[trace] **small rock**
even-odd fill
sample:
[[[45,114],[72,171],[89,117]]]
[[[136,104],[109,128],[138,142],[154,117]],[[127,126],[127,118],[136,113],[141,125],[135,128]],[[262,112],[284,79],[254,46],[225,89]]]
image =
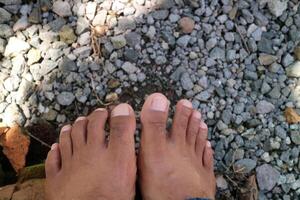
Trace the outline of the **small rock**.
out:
[[[129,62],[125,62],[122,66],[122,69],[128,73],[129,74],[131,74],[137,71],[137,67],[133,64]]]
[[[282,61],[282,65],[285,67],[288,67],[290,65],[294,62],[294,58],[288,53],[283,57]]]
[[[0,8],[0,24],[7,22],[9,22],[11,19],[11,14],[3,8],[1,6]]]
[[[108,94],[105,98],[105,102],[109,102],[108,103],[117,101],[118,99],[118,94],[116,93],[112,93]]]
[[[261,65],[266,65],[264,66],[270,65],[276,61],[277,59],[277,57],[272,55],[264,54],[260,54],[258,59],[259,59]]]
[[[52,7],[53,12],[62,17],[64,17],[71,16],[72,14],[71,7],[68,1],[67,1],[58,0],[53,3],[53,9]]]
[[[212,49],[209,55],[211,56],[209,57],[216,60],[217,59],[225,60],[225,53],[224,49],[218,48],[220,47],[216,47]]]
[[[34,7],[28,18],[29,22],[32,23],[36,24],[40,23],[41,18],[40,13],[40,8],[36,7]]]
[[[44,12],[48,12],[52,6],[52,2],[49,0],[40,0],[40,6],[42,11]]]
[[[190,77],[188,73],[183,73],[180,79],[181,84],[183,89],[188,91],[192,89],[193,89],[194,85],[194,84]]]
[[[111,41],[115,49],[119,49],[124,47],[125,45],[126,47],[126,40],[124,36],[125,35],[119,35],[117,36],[111,37]]]
[[[300,145],[300,132],[296,131],[292,131],[291,134],[291,138],[292,142],[296,144],[296,145]]]
[[[89,20],[93,20],[94,18],[97,6],[97,3],[95,2],[88,2],[86,6],[86,16]]]
[[[24,41],[20,39],[15,37],[11,37],[9,40],[5,50],[4,56],[8,57],[11,56],[15,56],[21,53],[25,53],[26,51],[30,49],[30,45]]]
[[[226,32],[224,36],[225,40],[229,42],[233,42],[235,39],[234,33],[232,32]]]
[[[167,61],[166,57],[164,56],[157,56],[155,59],[155,63],[158,65],[162,65],[166,63]]]
[[[14,24],[13,29],[13,31],[16,32],[20,30],[24,30],[25,29],[30,25],[28,21],[28,17],[27,16],[23,16]]]
[[[272,112],[275,108],[275,106],[271,103],[264,100],[260,101],[256,106],[256,109],[257,113],[262,114],[264,114]]]
[[[31,65],[37,62],[41,59],[41,52],[37,49],[33,48],[31,49],[30,49],[27,55],[28,61],[27,60],[28,65]]]
[[[176,42],[178,46],[179,45],[181,47],[187,47],[188,44],[191,38],[191,37],[187,35],[183,35],[185,36],[181,36]]]
[[[74,61],[69,59],[68,57],[64,57],[60,63],[59,65],[59,69],[65,72],[75,71],[77,70],[77,66],[75,62]]]
[[[3,54],[5,50],[6,41],[4,39],[0,38],[0,54]]]
[[[97,25],[103,26],[105,23],[107,15],[107,11],[106,10],[102,10],[98,12],[94,19],[92,23],[94,27],[95,26],[99,26]]]
[[[75,96],[70,92],[61,92],[56,98],[56,99],[59,104],[63,106],[67,106],[71,105],[74,100],[75,100]]]
[[[286,69],[286,73],[288,77],[290,77],[299,78],[300,76],[300,61],[297,61],[291,65],[287,68]]]
[[[239,172],[242,173],[249,173],[256,167],[256,163],[258,163],[254,160],[250,159],[242,159],[234,163],[234,170]]]
[[[287,5],[288,1],[284,0],[272,0],[268,2],[268,7],[270,12],[276,17],[280,17],[284,12],[287,8]]]
[[[62,41],[66,43],[67,44],[72,44],[77,40],[77,36],[75,34],[73,29],[69,26],[66,25],[62,27],[59,33],[60,39]]]
[[[156,30],[154,26],[150,26],[147,33],[146,32],[146,36],[150,38],[150,39],[154,38],[156,34]]]
[[[126,34],[125,33],[125,37],[128,44],[129,45],[133,47],[134,47],[138,44],[140,44],[141,38],[141,37],[138,33],[134,32],[130,32]]]
[[[124,57],[127,58],[125,59],[131,62],[135,62],[137,61],[139,57],[139,53],[136,51],[132,49],[126,49],[124,53]]]
[[[300,46],[296,46],[298,47],[295,47],[294,52],[295,57],[299,62],[300,60]]]
[[[189,17],[184,17],[180,19],[179,23],[180,29],[181,27],[182,32],[188,34],[192,32],[194,28],[195,24],[194,20]]]
[[[264,191],[269,191],[273,189],[279,179],[280,175],[280,174],[277,170],[270,165],[268,164],[264,164],[256,168],[256,170],[257,176],[256,176],[259,188]]]
[[[0,37],[4,38],[8,38],[14,34],[12,29],[9,25],[5,24],[0,24]]]
[[[216,180],[217,187],[221,189],[222,190],[226,190],[228,188],[228,184],[224,177],[222,176],[218,176],[217,175]]]
[[[196,95],[195,98],[196,99],[200,101],[202,101],[206,102],[211,96],[211,94],[207,91],[206,90]]]

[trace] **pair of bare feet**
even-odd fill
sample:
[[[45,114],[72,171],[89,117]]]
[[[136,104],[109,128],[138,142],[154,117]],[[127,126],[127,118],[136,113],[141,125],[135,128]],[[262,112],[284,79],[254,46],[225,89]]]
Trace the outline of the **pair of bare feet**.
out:
[[[168,116],[169,102],[166,97],[157,93],[149,96],[146,101],[141,112],[142,131],[141,140],[141,147],[137,159],[135,153],[134,133],[137,126],[133,109],[127,104],[121,104],[114,108],[109,118],[110,130],[109,142],[105,140],[105,133],[104,129],[108,119],[108,112],[104,109],[97,109],[87,117],[80,117],[71,125],[64,126],[61,130],[59,144],[54,144],[46,159],[46,194],[47,200],[98,200],[102,199],[115,200],[134,200],[137,169],[143,199],[150,200],[183,200],[191,198],[205,198],[214,199],[215,191],[215,178],[213,170],[213,152],[207,138],[207,126],[201,119],[201,114],[197,111],[192,109],[192,104],[186,100],[178,101],[171,131],[167,134],[166,125]]]

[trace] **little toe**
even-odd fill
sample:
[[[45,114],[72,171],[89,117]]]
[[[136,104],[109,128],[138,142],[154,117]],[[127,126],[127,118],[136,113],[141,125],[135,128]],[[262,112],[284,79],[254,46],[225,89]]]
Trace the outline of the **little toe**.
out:
[[[111,114],[110,123],[110,135],[108,148],[112,150],[116,150],[118,152],[125,153],[124,149],[128,149],[132,152],[134,152],[135,147],[134,142],[134,135],[136,127],[136,121],[134,112],[130,105],[126,104],[121,104],[116,107],[113,110]]]
[[[51,149],[48,153],[47,158],[45,163],[45,167],[46,177],[49,178],[53,177],[59,172],[61,163],[61,158],[59,149],[59,145],[56,143],[51,146]]]
[[[196,141],[196,153],[198,157],[201,164],[202,166],[203,164],[203,156],[206,144],[207,139],[208,129],[207,125],[202,121],[201,120],[199,130]]]
[[[142,148],[148,149],[148,148],[152,149],[156,149],[164,146],[163,143],[166,142],[166,129],[168,116],[169,104],[170,104],[167,98],[162,94],[158,93],[154,93],[147,98],[143,106],[141,113],[142,132],[141,139],[141,144]]]
[[[204,149],[203,160],[204,166],[207,170],[212,171],[213,171],[213,151],[211,147],[211,143],[208,141],[206,141],[205,150]]]
[[[182,145],[185,144],[186,140],[188,126],[190,117],[193,111],[192,107],[192,103],[190,101],[183,99],[185,100],[181,100],[177,103],[176,108],[175,114],[172,127],[171,138],[175,143],[182,144]]]
[[[59,141],[59,147],[61,158],[62,158],[61,163],[62,168],[66,168],[70,165],[70,161],[72,156],[73,149],[72,151],[72,143],[71,136],[72,126],[70,125],[66,125],[61,129]]]
[[[92,145],[94,144],[97,146],[102,147],[100,146],[105,146],[106,142],[105,141],[105,125],[107,120],[108,114],[107,110],[102,108],[99,108],[94,111],[88,116],[87,137],[87,143],[88,145]]]
[[[196,141],[199,130],[199,128],[201,121],[201,113],[198,111],[194,110],[190,118],[188,127],[187,136],[187,143],[191,148],[191,149],[195,150]]]
[[[77,118],[72,127],[71,137],[72,139],[73,148],[73,152],[74,154],[78,152],[80,152],[81,148],[86,144],[86,137],[87,129],[88,119],[85,117],[81,117]]]

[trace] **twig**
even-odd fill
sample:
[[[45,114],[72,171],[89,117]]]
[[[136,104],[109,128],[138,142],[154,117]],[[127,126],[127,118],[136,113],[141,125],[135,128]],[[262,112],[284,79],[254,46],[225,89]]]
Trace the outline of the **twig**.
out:
[[[248,46],[244,38],[239,29],[237,25],[235,23],[235,27],[240,36],[243,43],[245,47],[248,54],[250,54],[250,51]]]
[[[89,78],[91,79],[92,87],[94,93],[98,102],[101,106],[108,106],[112,104],[110,103],[104,104],[106,103],[102,102],[97,93],[95,87],[94,81],[92,75],[90,75]]]
[[[49,148],[51,148],[51,146],[40,139],[28,132],[26,133],[32,138],[39,142],[43,145]]]

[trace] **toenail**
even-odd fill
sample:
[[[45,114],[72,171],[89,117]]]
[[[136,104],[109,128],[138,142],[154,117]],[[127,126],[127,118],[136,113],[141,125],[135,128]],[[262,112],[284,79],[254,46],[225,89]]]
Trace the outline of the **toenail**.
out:
[[[94,111],[96,112],[103,112],[107,109],[101,108],[99,108]]]
[[[157,96],[153,98],[151,105],[151,109],[157,111],[166,111],[169,103],[167,102],[169,101],[165,100],[167,99],[161,96]]]
[[[206,124],[205,125],[204,121],[201,121],[200,124],[200,128],[203,129],[207,129],[208,128]]]
[[[192,108],[192,103],[190,101],[186,100],[182,100],[182,103],[185,107]]]
[[[77,121],[75,122],[80,121],[86,120],[86,117],[79,117],[75,120]]]
[[[52,143],[51,150],[56,150],[58,148],[58,144],[57,143],[54,143],[53,145]]]
[[[71,126],[69,125],[65,125],[67,126],[63,126],[61,130],[61,132],[67,132],[71,130]]]
[[[194,112],[193,113],[193,117],[197,119],[201,119],[201,113],[197,111],[196,111]]]
[[[208,142],[207,140],[206,145],[208,148],[211,148],[211,144],[209,140]]]
[[[119,105],[113,109],[111,116],[113,117],[120,116],[128,116],[130,115],[130,111],[128,105],[124,104],[120,104],[122,105]]]

